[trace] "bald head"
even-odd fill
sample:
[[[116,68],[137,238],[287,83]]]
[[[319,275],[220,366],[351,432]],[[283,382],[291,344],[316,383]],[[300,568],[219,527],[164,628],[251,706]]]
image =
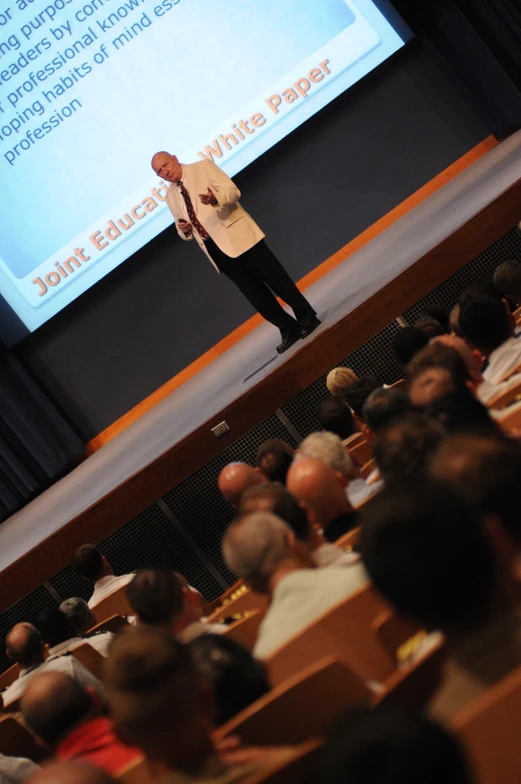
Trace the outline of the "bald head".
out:
[[[22,669],[35,666],[37,664],[43,663],[43,645],[41,637],[39,633],[35,627],[28,623],[18,623],[11,629],[6,638],[6,653],[11,660],[19,664]]]
[[[73,761],[67,761],[65,762],[57,762],[51,763],[45,766],[31,777],[26,784],[114,784],[115,780],[104,771],[100,769],[84,763]]]
[[[288,474],[287,485],[288,490],[305,508],[312,523],[325,527],[330,522],[341,515],[353,511],[347,498],[345,490],[339,482],[336,474],[332,467],[318,457],[301,458],[292,465]]]
[[[268,512],[256,512],[239,517],[232,522],[224,536],[222,547],[224,558],[229,568],[255,590],[262,593],[270,593],[273,581],[278,570],[282,567],[304,568],[311,564],[303,547],[299,544],[293,531],[282,519]]]
[[[449,346],[455,349],[460,355],[464,361],[471,375],[471,379],[477,383],[481,383],[483,379],[481,371],[482,357],[478,351],[472,350],[464,339],[456,335],[444,334],[434,339],[434,342]]]
[[[94,710],[94,704],[90,695],[81,685],[65,674],[58,672],[43,672],[31,679],[23,695],[21,704],[23,717],[29,728],[47,744],[51,749],[81,721],[89,717]]]
[[[239,506],[242,495],[246,489],[265,482],[265,478],[261,473],[251,466],[245,463],[238,462],[231,463],[224,467],[220,473],[218,480],[219,489],[223,496],[236,508]]]
[[[176,183],[182,178],[182,167],[177,157],[165,151],[159,151],[152,156],[151,165],[156,174],[166,181]]]

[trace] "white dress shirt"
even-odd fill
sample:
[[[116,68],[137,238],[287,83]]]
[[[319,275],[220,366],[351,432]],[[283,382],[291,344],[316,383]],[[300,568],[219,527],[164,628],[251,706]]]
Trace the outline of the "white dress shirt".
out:
[[[480,401],[486,405],[491,400],[513,388],[521,384],[521,373],[516,373],[505,381],[498,384],[493,384],[485,380],[477,387],[477,396]]]
[[[285,575],[278,583],[273,593],[271,603],[260,626],[257,641],[253,652],[256,657],[262,659],[267,658],[328,610],[358,591],[368,583],[368,577],[362,564],[358,562],[349,567],[333,567],[322,569],[297,569]]]
[[[512,337],[508,339],[490,355],[488,365],[483,373],[484,379],[492,384],[497,385],[509,378],[521,365],[521,337]]]
[[[228,629],[227,625],[223,624],[212,624],[201,621],[196,621],[186,627],[177,635],[177,639],[181,642],[185,644],[201,636],[211,634],[222,634]]]
[[[63,672],[83,686],[91,686],[95,688],[102,697],[104,692],[101,682],[82,664],[71,654],[67,654],[50,657],[42,664],[30,670],[22,670],[18,679],[2,694],[4,706],[8,706],[22,696],[28,684],[34,676],[43,672],[54,671]],[[81,638],[81,642],[85,641]]]
[[[6,756],[0,753],[0,784],[23,784],[31,776],[39,770],[39,766],[30,760],[25,758]]]
[[[92,595],[88,602],[89,608],[94,608],[100,601],[113,593],[123,586],[127,585],[132,580],[135,575],[133,573],[119,576],[112,575],[108,575],[95,582],[94,586],[94,590]]]
[[[311,554],[313,560],[317,567],[321,568],[345,566],[352,566],[360,562],[360,555],[355,552],[348,552],[338,547],[331,543],[324,543],[314,550]]]
[[[346,488],[346,495],[351,505],[355,509],[368,499],[378,493],[381,488],[378,484],[369,484],[364,478],[358,478],[350,481]]]

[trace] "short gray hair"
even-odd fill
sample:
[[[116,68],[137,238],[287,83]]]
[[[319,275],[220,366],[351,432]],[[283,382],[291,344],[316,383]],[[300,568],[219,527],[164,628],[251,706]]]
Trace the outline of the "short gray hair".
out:
[[[290,554],[288,539],[292,532],[289,526],[280,518],[273,514],[266,512],[255,512],[238,518],[231,524],[225,534],[222,545],[223,556],[229,568],[254,589],[262,593],[268,593],[269,580],[278,567]]]
[[[329,432],[318,432],[310,435],[302,441],[297,450],[295,456],[295,461],[306,458],[316,458],[320,459],[328,465],[336,472],[338,472],[347,477],[351,476],[353,469],[353,461],[345,449],[339,436]]]
[[[61,602],[59,609],[66,617],[70,625],[76,630],[81,632],[87,630],[92,624],[92,618],[90,609],[86,601],[78,597],[72,597]]]

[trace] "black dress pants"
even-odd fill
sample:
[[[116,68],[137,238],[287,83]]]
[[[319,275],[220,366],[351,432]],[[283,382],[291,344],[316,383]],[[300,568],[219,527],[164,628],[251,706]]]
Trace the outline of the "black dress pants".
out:
[[[284,335],[297,331],[298,326],[295,320],[281,307],[276,298],[277,295],[292,308],[298,321],[302,323],[312,319],[316,314],[310,304],[299,290],[287,272],[263,240],[236,258],[231,258],[221,251],[210,237],[205,242],[206,249],[223,274],[231,279],[259,313],[267,320],[279,328]]]

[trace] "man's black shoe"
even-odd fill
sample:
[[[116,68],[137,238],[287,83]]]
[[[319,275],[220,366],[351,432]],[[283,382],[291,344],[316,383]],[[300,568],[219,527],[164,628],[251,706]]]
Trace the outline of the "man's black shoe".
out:
[[[282,342],[278,345],[276,349],[279,354],[283,353],[293,346],[300,339],[301,335],[298,331],[294,331],[284,336]]]
[[[301,324],[301,328],[300,337],[303,339],[309,336],[313,332],[321,325],[321,321],[315,316],[312,320],[306,323]]]

